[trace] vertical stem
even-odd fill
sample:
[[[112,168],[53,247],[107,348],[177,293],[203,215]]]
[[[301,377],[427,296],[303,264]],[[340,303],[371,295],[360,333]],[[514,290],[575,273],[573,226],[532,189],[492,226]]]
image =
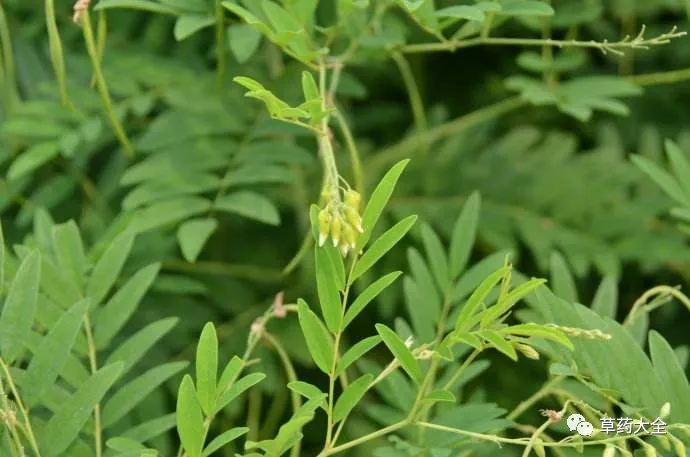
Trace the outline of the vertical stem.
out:
[[[421,149],[424,156],[426,156],[429,150],[428,142],[421,141],[426,131],[427,123],[420,91],[415,79],[411,68],[405,57],[400,52],[394,52],[392,57],[398,67],[404,82],[405,87],[409,98],[418,135],[418,144]]]
[[[222,0],[215,0],[216,12],[216,36],[217,70],[217,89],[219,93],[221,93],[224,83],[226,67],[225,22],[224,8],[222,5]]]
[[[28,411],[22,401],[11,374],[10,369],[3,359],[0,358],[0,366],[4,373],[13,396],[24,421],[25,428],[27,433],[27,437],[33,450],[37,457],[40,457],[40,451],[30,421]]]
[[[363,197],[361,198],[366,200],[363,170],[359,152],[352,133],[340,110],[336,109],[334,113],[335,118],[345,139],[349,154],[351,165],[353,172],[354,184],[355,190]]]
[[[7,19],[2,3],[0,1],[0,42],[1,42],[4,71],[4,80],[7,91],[6,95],[7,99],[7,107],[8,111],[12,111],[19,99],[15,70],[11,36]]]
[[[543,78],[548,87],[552,89],[555,88],[556,82],[556,75],[553,69],[553,48],[545,44],[542,48],[542,60],[547,64],[547,69],[544,71]],[[551,27],[549,17],[542,18],[542,38],[547,41],[551,36]],[[547,3],[551,4],[550,0],[547,0]]]
[[[250,390],[248,398],[247,426],[249,429],[247,439],[253,441],[257,441],[260,428],[259,426],[261,415],[261,410],[262,400],[261,393],[258,387],[255,387]]]
[[[88,355],[90,367],[92,374],[98,370],[97,359],[97,354],[92,331],[90,318],[88,312],[84,319],[84,325],[88,348]],[[95,405],[94,412],[94,441],[96,453],[96,457],[102,457],[102,447],[103,449],[102,439],[101,408],[99,403]]]
[[[99,11],[97,30],[97,53],[99,66],[102,65],[103,60],[105,52],[105,48],[107,37],[107,32],[108,28],[107,23],[107,14],[105,10]],[[96,86],[96,79],[94,74],[90,84],[91,88]]]
[[[129,158],[132,159],[137,156],[123,128],[115,114],[105,78],[102,72],[98,59],[98,54],[91,24],[89,10],[84,10],[82,19],[83,23],[82,28],[87,50],[91,60],[97,87],[101,96],[105,109],[112,127],[117,138],[120,142]]]

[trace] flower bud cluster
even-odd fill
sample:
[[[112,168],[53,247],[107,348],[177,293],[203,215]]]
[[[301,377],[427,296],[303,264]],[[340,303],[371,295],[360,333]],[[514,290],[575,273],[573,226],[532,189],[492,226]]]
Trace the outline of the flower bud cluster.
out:
[[[321,197],[327,202],[325,207],[318,213],[319,246],[323,246],[330,236],[334,247],[339,247],[343,256],[346,256],[350,250],[355,248],[359,235],[364,232],[362,225],[362,220],[359,212],[361,200],[360,194],[351,189],[344,192],[344,197],[342,201],[330,192],[324,192]]]

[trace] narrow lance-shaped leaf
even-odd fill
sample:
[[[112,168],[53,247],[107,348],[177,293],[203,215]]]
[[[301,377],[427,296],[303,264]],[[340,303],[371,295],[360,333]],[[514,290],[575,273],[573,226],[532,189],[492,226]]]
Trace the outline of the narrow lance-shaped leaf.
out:
[[[484,279],[471,295],[461,310],[456,322],[455,332],[459,334],[469,329],[470,320],[483,301],[508,271],[509,267],[505,266],[494,272]]]
[[[401,366],[417,384],[421,383],[423,375],[419,364],[410,350],[395,332],[391,329],[383,324],[376,324],[376,329],[379,334],[388,348],[399,362]]]
[[[393,283],[402,273],[399,271],[389,273],[370,284],[364,291],[362,291],[348,308],[345,314],[343,327],[346,328],[359,313],[375,298],[385,289]]]
[[[201,457],[203,445],[203,415],[197,397],[193,381],[190,375],[185,375],[180,386],[178,393],[176,410],[177,428],[182,446],[189,457]]]
[[[652,161],[642,156],[636,155],[631,156],[631,161],[644,173],[653,181],[671,198],[684,207],[690,206],[690,200],[686,197],[681,188],[674,178],[662,168]]]
[[[83,243],[78,229],[74,221],[70,220],[69,222],[54,226],[52,235],[53,243],[59,266],[71,279],[78,290],[81,290],[85,268],[85,257]]]
[[[39,250],[34,250],[24,259],[16,273],[11,285],[0,316],[0,351],[6,362],[11,364],[20,354],[31,331],[35,315],[40,277],[40,254]],[[4,265],[4,246],[1,232],[0,235],[0,271]]]
[[[136,309],[139,303],[153,282],[160,268],[160,264],[156,263],[143,268],[130,278],[127,282],[103,307],[96,316],[94,324],[94,338],[96,346],[99,348],[105,347],[107,344],[127,322]]]
[[[409,161],[409,158],[399,162],[392,167],[381,180],[373,192],[364,210],[362,217],[362,224],[364,232],[359,239],[357,245],[357,249],[361,249],[368,241],[375,226],[391,196],[399,178]]]
[[[337,400],[333,412],[333,421],[336,423],[344,419],[352,410],[366,393],[373,379],[372,374],[365,374],[347,386]]]
[[[566,335],[560,330],[542,325],[531,323],[526,324],[522,324],[509,327],[501,330],[501,333],[524,336],[529,336],[547,339],[556,342],[565,346],[574,351],[574,345]]]
[[[457,278],[465,268],[474,245],[479,217],[480,205],[480,194],[474,191],[465,203],[461,212],[455,224],[451,237],[449,252],[449,267],[450,273],[453,279]]]
[[[337,277],[332,264],[324,248],[315,247],[316,278],[319,301],[324,319],[329,330],[334,333],[340,329],[342,321],[342,309],[339,291],[337,285]]]
[[[392,227],[378,238],[364,253],[356,264],[353,270],[351,281],[354,281],[367,271],[382,257],[400,241],[411,228],[417,220],[417,215],[411,215],[402,220]]]
[[[123,364],[118,363],[103,367],[92,375],[76,392],[69,400],[64,402],[59,411],[55,413],[42,429],[39,440],[39,447],[42,451],[42,455],[46,457],[55,457],[62,454],[77,437],[96,405],[103,397],[118,377]]]
[[[224,408],[240,395],[250,388],[262,381],[267,376],[263,373],[250,373],[231,385],[219,398],[213,414],[216,414]]]
[[[602,280],[596,292],[592,302],[592,309],[603,317],[615,319],[618,301],[618,286],[616,277],[612,276],[605,276]]]
[[[100,303],[105,297],[116,281],[132,248],[134,240],[134,234],[130,231],[125,231],[116,238],[105,251],[96,264],[88,280],[86,287],[86,293],[91,299],[94,306]]]
[[[448,288],[450,279],[449,274],[449,266],[447,258],[441,242],[438,236],[431,227],[425,224],[422,228],[422,239],[430,266],[439,289],[444,292]]]
[[[363,339],[347,350],[340,360],[337,361],[336,376],[341,374],[353,363],[360,359],[365,354],[371,350],[382,341],[381,337],[377,335]]]
[[[46,389],[54,383],[65,364],[76,339],[77,334],[81,327],[90,302],[87,298],[78,302],[63,314],[42,340],[35,353],[26,371],[26,378],[23,386],[24,394],[24,400],[28,407],[35,405],[41,398]]]
[[[572,303],[579,301],[575,281],[567,265],[565,260],[561,254],[557,252],[552,252],[550,259],[551,281],[551,287],[556,295]]]
[[[499,351],[513,360],[517,362],[518,358],[517,353],[515,349],[509,342],[505,340],[503,336],[497,332],[492,330],[485,330],[479,333],[479,334],[491,344]]]
[[[334,355],[333,342],[328,333],[319,319],[303,300],[299,298],[298,303],[298,319],[310,353],[315,363],[320,370],[328,374],[333,369],[333,359]]]
[[[506,312],[521,299],[546,282],[544,279],[533,278],[528,281],[518,286],[508,293],[504,299],[500,301],[494,306],[489,308],[482,313],[481,324],[482,327],[486,326]]]
[[[197,348],[196,357],[196,385],[199,402],[205,414],[210,417],[215,405],[216,399],[217,376],[218,370],[218,340],[214,324],[210,322],[204,326],[201,334]]]
[[[210,442],[203,451],[202,457],[207,457],[241,436],[245,434],[250,430],[246,427],[237,427],[228,430],[219,435]]]
[[[188,366],[188,361],[177,361],[155,366],[142,374],[119,389],[105,404],[103,408],[102,421],[103,427],[109,427],[115,424],[123,417],[132,410],[157,388],[163,383]]]

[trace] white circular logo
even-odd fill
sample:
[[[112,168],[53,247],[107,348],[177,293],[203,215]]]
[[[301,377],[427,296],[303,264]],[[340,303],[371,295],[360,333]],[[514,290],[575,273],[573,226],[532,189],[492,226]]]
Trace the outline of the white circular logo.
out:
[[[581,421],[577,426],[577,431],[580,435],[585,436],[589,436],[592,434],[593,430],[593,425],[590,423],[586,421]]]
[[[571,414],[567,419],[567,425],[569,429],[571,432],[576,430],[578,425],[580,422],[584,422],[585,420],[584,416],[583,416],[579,414]]]

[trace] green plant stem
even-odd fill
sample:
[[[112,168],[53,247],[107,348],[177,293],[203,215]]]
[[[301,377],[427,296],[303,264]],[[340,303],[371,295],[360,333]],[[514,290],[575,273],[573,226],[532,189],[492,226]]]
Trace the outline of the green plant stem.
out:
[[[250,390],[248,397],[247,416],[247,426],[249,429],[247,439],[251,441],[257,441],[260,427],[259,427],[261,416],[262,397],[261,392],[258,387],[255,387]]]
[[[107,23],[107,12],[104,10],[100,10],[98,14],[97,35],[97,52],[99,65],[102,65],[103,60],[105,53],[105,49],[107,38],[107,32],[108,28]],[[96,87],[96,79],[94,74],[91,80],[90,87]]]
[[[544,384],[539,390],[523,401],[512,411],[505,418],[512,421],[516,419],[528,409],[540,400],[551,393],[552,389],[565,378],[562,376],[556,376]]]
[[[591,41],[566,40],[531,38],[493,37],[480,37],[463,40],[452,40],[429,43],[413,44],[402,47],[402,53],[417,53],[447,51],[453,52],[459,49],[483,45],[524,46],[540,46],[583,48],[592,48],[607,51],[621,53],[620,49],[627,49],[644,48],[651,45],[660,44],[666,44],[669,40],[661,40],[655,41],[654,39],[637,43],[629,41],[623,41],[606,43]],[[684,31],[673,34],[672,39],[685,35]]]
[[[512,97],[477,110],[426,131],[422,138],[409,137],[376,153],[365,165],[370,175],[377,176],[379,171],[390,163],[399,159],[410,155],[415,149],[419,141],[424,141],[430,146],[440,140],[456,133],[464,129],[490,120],[523,106],[525,102],[518,97]]]
[[[535,445],[539,437],[546,429],[550,425],[554,422],[549,418],[538,428],[533,433],[530,438],[526,447],[523,452],[522,457],[528,457],[531,451]]]
[[[222,91],[224,84],[226,68],[226,53],[225,51],[226,47],[225,40],[226,42],[225,33],[225,9],[222,4],[222,0],[215,0],[216,20],[216,25],[215,32],[216,38],[217,70],[217,90],[219,93]]]
[[[39,448],[29,417],[28,410],[25,406],[17,389],[12,376],[9,365],[0,356],[0,366],[4,373],[15,402],[21,413],[28,440],[33,451],[37,457],[41,456]]]
[[[98,51],[94,39],[89,10],[84,10],[82,20],[82,28],[88,54],[91,60],[97,87],[101,96],[102,101],[115,135],[123,147],[127,156],[131,159],[135,158],[136,154],[123,128],[115,114],[106,81],[101,69],[98,58]]]
[[[211,274],[232,277],[250,279],[258,282],[269,283],[275,283],[280,282],[283,276],[280,271],[250,265],[234,264],[212,261],[199,261],[193,264],[178,260],[171,259],[162,262],[163,269],[181,272],[191,272]]]
[[[684,82],[690,80],[690,68],[682,69],[669,71],[635,75],[626,77],[626,79],[640,86],[651,86]]]
[[[289,356],[280,342],[273,336],[267,332],[263,332],[262,336],[274,349],[278,355],[284,368],[288,381],[293,382],[298,381],[298,378],[295,369]],[[295,392],[291,390],[290,394],[292,402],[293,412],[297,411],[301,404],[300,396]],[[292,448],[290,456],[294,457],[299,457],[301,446],[301,441],[298,441],[296,445]]]
[[[88,349],[88,356],[90,367],[92,374],[98,370],[97,359],[97,352],[93,336],[90,317],[88,313],[87,313],[84,319],[84,326]],[[101,457],[103,448],[102,437],[101,410],[100,403],[97,403],[94,408],[94,438],[96,457]]]
[[[350,161],[353,173],[354,185],[355,190],[360,193],[362,199],[366,199],[365,190],[364,175],[362,165],[361,158],[352,133],[343,115],[340,110],[336,108],[334,116],[345,140],[348,149]]]
[[[665,285],[661,285],[652,288],[647,291],[635,301],[629,313],[623,322],[624,327],[625,326],[631,325],[634,321],[641,307],[652,297],[658,295],[669,295],[675,298],[690,310],[690,298],[689,298],[677,289],[673,287]]]
[[[399,52],[392,53],[392,58],[396,64],[401,74],[409,99],[417,132],[417,146],[422,152],[422,156],[427,157],[429,150],[429,143],[422,140],[427,129],[427,121],[419,88],[416,82],[411,68],[406,58]]]
[[[410,423],[410,419],[409,418],[371,433],[338,446],[325,450],[318,454],[318,457],[325,457],[339,453],[357,446],[377,438],[383,437],[400,429],[406,426]]]
[[[3,84],[6,88],[6,96],[7,110],[11,112],[19,101],[18,88],[16,78],[14,59],[11,36],[9,25],[2,2],[0,2],[0,39],[2,51],[2,67],[0,70],[4,70]]]
[[[306,234],[297,253],[283,269],[281,272],[281,276],[286,276],[290,274],[301,262],[305,255],[309,252],[312,245],[314,241],[312,233],[310,229]]]
[[[459,379],[466,369],[476,357],[480,354],[480,350],[475,349],[463,362],[443,388],[445,390],[450,389]]]

